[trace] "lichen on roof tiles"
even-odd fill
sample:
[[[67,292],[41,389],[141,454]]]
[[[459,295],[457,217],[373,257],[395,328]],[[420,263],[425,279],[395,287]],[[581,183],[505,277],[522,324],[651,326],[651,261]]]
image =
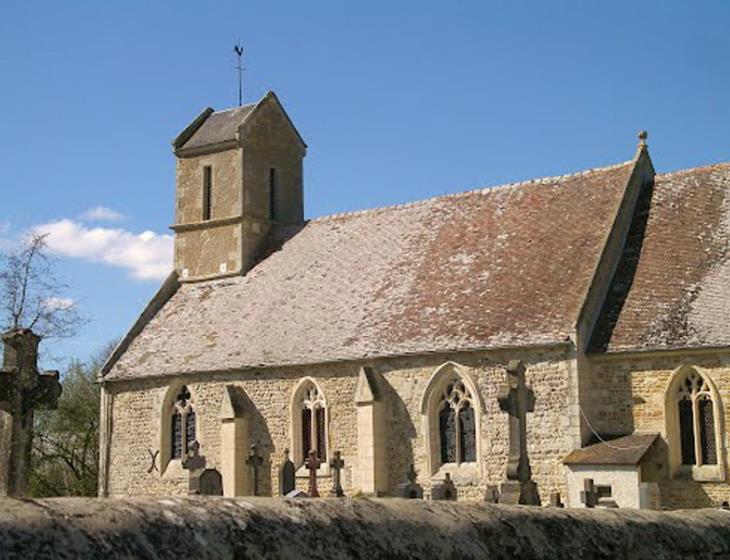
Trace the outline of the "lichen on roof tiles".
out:
[[[271,234],[266,253],[246,276],[182,285],[130,345],[106,377],[119,378],[313,363],[443,351],[555,343],[571,335],[602,249],[633,170],[633,161],[589,172],[440,197],[411,204],[319,218],[299,227],[278,228]]]
[[[602,352],[656,350],[730,345],[730,209],[730,164],[717,164],[704,167],[657,175],[653,189],[647,189],[639,204],[624,252],[592,344],[593,351]]]

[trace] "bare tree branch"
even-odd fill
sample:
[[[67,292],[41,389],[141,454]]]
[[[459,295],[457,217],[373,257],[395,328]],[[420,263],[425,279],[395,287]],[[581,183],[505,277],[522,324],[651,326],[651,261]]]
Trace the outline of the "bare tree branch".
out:
[[[34,234],[25,240],[21,247],[4,256],[0,265],[0,326],[3,330],[23,328],[31,329],[42,338],[60,338],[74,335],[85,321],[79,313],[75,302],[62,296],[67,287],[56,274],[46,253],[45,235]]]

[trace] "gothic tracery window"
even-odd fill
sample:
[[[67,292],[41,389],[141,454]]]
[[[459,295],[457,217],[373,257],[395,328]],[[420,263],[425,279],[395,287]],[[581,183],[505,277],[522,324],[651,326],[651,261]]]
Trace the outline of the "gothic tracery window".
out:
[[[676,396],[677,400],[681,456],[682,464],[691,466],[714,465],[718,463],[714,407],[711,390],[706,380],[696,370],[691,370],[684,378],[679,385]]]
[[[187,455],[187,453],[196,439],[196,419],[191,400],[191,395],[187,387],[183,385],[175,398],[172,409],[171,420],[170,457],[173,459],[180,459]]]
[[[301,419],[301,444],[302,460],[308,456],[310,450],[316,451],[317,457],[320,461],[326,461],[327,452],[326,433],[326,407],[324,399],[316,384],[309,382],[301,393],[299,412]]]
[[[476,461],[476,433],[475,418],[472,397],[462,381],[458,379],[454,379],[445,385],[438,407],[438,418],[440,453],[441,463],[460,463]]]

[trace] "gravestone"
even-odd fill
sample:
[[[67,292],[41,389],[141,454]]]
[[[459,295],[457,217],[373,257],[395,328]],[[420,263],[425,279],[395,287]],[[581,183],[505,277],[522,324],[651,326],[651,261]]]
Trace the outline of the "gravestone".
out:
[[[446,473],[443,481],[437,483],[432,486],[431,495],[431,500],[450,500],[455,501],[457,498],[457,490],[451,479],[450,473]]]
[[[222,475],[217,469],[204,469],[203,470],[191,475],[190,493],[193,494],[209,496],[223,496],[222,479]]]
[[[584,504],[586,508],[593,508],[597,505],[598,501],[598,494],[594,487],[594,483],[593,479],[584,479],[584,490],[580,492],[580,501]]]
[[[308,495],[311,497],[320,497],[317,486],[317,471],[321,465],[321,461],[318,459],[316,451],[310,450],[308,457],[305,462],[305,466],[309,472],[309,482]]]
[[[501,484],[499,502],[508,504],[541,505],[535,482],[531,478],[531,471],[527,449],[527,437],[526,414],[534,410],[535,402],[534,392],[526,385],[525,376],[525,367],[521,360],[511,360],[507,366],[508,383],[502,387],[499,393],[498,400],[501,410],[509,414],[509,454],[506,472],[506,480]]]
[[[423,488],[417,484],[417,474],[412,463],[406,476],[407,481],[398,485],[396,488],[396,496],[408,499],[423,499]]]
[[[296,488],[295,475],[296,471],[294,463],[289,459],[289,449],[285,449],[285,459],[280,468],[279,475],[280,495],[287,496]]]
[[[257,496],[261,496],[261,471],[264,463],[264,459],[260,451],[260,443],[258,442],[251,446],[248,458],[247,458],[246,462],[250,469],[251,473],[252,491],[252,495]]]
[[[61,390],[58,371],[39,372],[37,368],[38,345],[41,339],[29,329],[16,329],[3,334],[4,350],[3,366],[0,370],[0,418],[0,495],[22,497],[27,494],[30,469],[34,416],[35,409],[56,409]]]
[[[499,503],[499,488],[494,485],[490,485],[486,487],[485,496],[485,502],[494,504]]]
[[[330,463],[333,473],[333,485],[331,493],[334,497],[344,497],[344,492],[341,483],[341,471],[344,466],[344,460],[341,459],[341,453],[339,450],[334,452],[334,456]]]

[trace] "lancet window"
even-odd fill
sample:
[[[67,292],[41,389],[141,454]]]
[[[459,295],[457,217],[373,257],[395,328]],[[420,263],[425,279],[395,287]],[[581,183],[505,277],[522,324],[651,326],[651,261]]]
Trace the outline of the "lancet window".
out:
[[[476,461],[476,434],[475,415],[473,399],[468,390],[460,379],[454,379],[445,385],[438,406],[438,422],[441,463],[460,463]]]
[[[326,407],[324,399],[318,388],[315,384],[310,382],[300,392],[301,396],[299,410],[301,417],[301,445],[302,457],[306,458],[310,450],[314,450],[317,456],[320,461],[326,461],[327,452],[326,421]]]
[[[170,439],[170,457],[173,459],[180,459],[186,456],[188,451],[196,439],[196,415],[191,400],[191,394],[186,386],[182,386],[176,397],[172,407]]]

